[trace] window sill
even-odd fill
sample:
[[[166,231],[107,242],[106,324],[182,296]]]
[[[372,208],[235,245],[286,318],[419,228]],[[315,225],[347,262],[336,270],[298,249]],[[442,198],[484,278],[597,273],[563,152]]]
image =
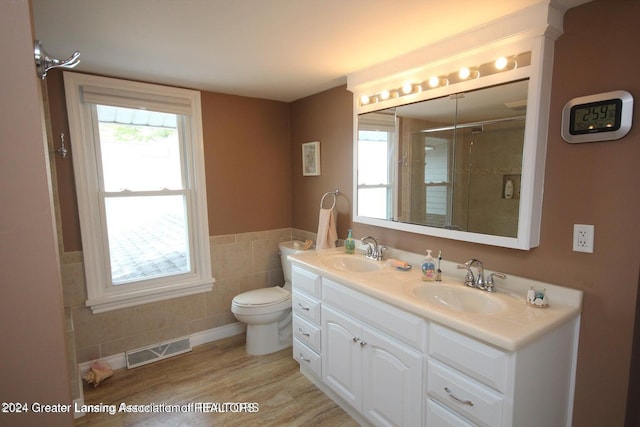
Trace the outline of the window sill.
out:
[[[85,304],[90,308],[93,314],[96,314],[119,309],[159,301],[212,291],[215,281],[214,277],[210,279],[187,284],[171,285],[159,288],[142,290],[138,292],[130,292],[120,295],[107,295],[87,300]]]

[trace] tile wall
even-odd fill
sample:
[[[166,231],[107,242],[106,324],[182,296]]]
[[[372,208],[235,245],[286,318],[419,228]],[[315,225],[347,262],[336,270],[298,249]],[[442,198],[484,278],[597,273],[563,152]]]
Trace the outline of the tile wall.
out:
[[[213,274],[216,280],[211,292],[151,303],[93,315],[85,305],[86,293],[83,258],[81,252],[63,253],[62,258],[62,273],[65,307],[71,315],[77,361],[80,363],[121,353],[128,350],[237,322],[230,310],[232,298],[241,292],[283,283],[283,275],[278,252],[278,243],[294,238],[299,240],[314,239],[316,234],[289,228],[210,237],[210,244]]]

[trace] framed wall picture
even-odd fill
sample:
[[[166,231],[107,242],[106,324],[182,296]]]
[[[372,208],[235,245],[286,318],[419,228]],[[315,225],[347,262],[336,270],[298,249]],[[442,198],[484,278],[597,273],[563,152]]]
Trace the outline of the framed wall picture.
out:
[[[320,176],[320,141],[302,143],[302,160],[303,176]]]

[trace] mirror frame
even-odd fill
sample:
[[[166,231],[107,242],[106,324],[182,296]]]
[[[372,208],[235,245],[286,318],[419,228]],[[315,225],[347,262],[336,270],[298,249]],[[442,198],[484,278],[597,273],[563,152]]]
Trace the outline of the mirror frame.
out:
[[[562,17],[564,12],[548,4],[540,3],[480,28],[466,32],[348,76],[347,89],[354,93],[353,145],[353,222],[414,233],[456,240],[524,250],[528,250],[539,245],[550,98],[554,42],[562,32]],[[523,151],[522,174],[517,238],[498,236],[412,224],[361,216],[357,215],[357,155],[358,116],[361,114],[500,84],[529,78]],[[530,65],[428,90],[416,91],[407,95],[397,96],[363,105],[360,101],[361,95],[374,95],[393,88],[400,88],[407,82],[416,83],[425,82],[432,76],[446,75],[465,66],[490,62],[502,56],[508,57],[531,51],[531,61]]]

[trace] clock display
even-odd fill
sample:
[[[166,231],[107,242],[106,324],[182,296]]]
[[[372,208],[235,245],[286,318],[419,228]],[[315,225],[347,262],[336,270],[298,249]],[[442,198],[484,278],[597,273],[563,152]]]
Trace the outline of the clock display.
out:
[[[618,140],[624,137],[631,130],[633,111],[633,97],[629,92],[622,90],[614,91],[573,98],[564,105],[562,112],[561,136],[567,143],[577,143]]]
[[[598,132],[606,132],[615,131],[620,128],[620,115],[622,103],[620,99],[613,99],[598,102],[576,105],[571,109],[571,113],[570,133],[575,135]]]

